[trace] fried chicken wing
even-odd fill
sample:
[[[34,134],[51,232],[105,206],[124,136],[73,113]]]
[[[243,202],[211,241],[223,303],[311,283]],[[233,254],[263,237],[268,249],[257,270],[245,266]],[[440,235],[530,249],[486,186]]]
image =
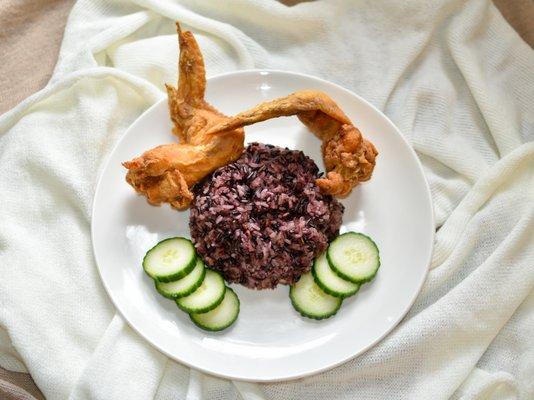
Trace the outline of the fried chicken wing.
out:
[[[177,26],[180,49],[178,88],[166,84],[170,115],[174,125],[173,133],[180,139],[180,143],[167,144],[156,147],[123,164],[128,169],[126,180],[137,192],[146,196],[149,203],[155,205],[166,203],[177,209],[186,209],[190,204],[193,197],[191,190],[192,186],[219,167],[234,161],[241,155],[244,145],[244,132],[242,128],[230,129],[223,133],[213,134],[208,133],[209,128],[217,124],[224,123],[228,118],[207,103],[204,99],[206,83],[203,59],[199,48],[191,32],[182,32],[178,23]]]
[[[193,196],[190,188],[216,169],[236,160],[242,153],[244,146],[244,126],[276,117],[296,115],[322,142],[323,157],[327,173],[326,177],[317,180],[317,185],[325,193],[341,197],[348,195],[357,184],[370,178],[374,167],[377,152],[373,144],[363,138],[360,132],[330,97],[320,91],[299,91],[288,96],[260,104],[254,108],[231,117],[225,116],[204,100],[206,84],[204,62],[199,48],[191,32],[182,32],[177,22],[180,51],[178,88],[166,84],[170,116],[174,125],[173,132],[181,142],[158,146],[123,164],[128,169],[126,180],[138,193],[146,196],[149,203],[155,205],[166,203],[179,210],[189,207]]]
[[[322,147],[323,159],[327,173],[326,178],[317,179],[316,183],[323,192],[340,197],[347,196],[356,185],[360,182],[369,180],[373,171],[376,157],[378,153],[372,143],[365,139],[360,132],[331,98],[322,92],[305,90],[293,93],[285,97],[261,104],[250,110],[241,113],[216,125],[208,130],[209,135],[232,130],[272,118],[295,115],[318,137],[323,141]]]

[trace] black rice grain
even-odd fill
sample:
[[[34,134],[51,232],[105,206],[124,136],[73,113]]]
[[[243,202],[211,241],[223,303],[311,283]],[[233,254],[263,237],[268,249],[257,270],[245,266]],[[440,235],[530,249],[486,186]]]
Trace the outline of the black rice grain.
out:
[[[315,179],[320,176],[317,165],[300,151],[294,151],[264,144],[252,143],[245,150],[242,156],[235,162],[220,168],[195,187],[195,195],[190,214],[190,230],[195,247],[208,266],[221,272],[227,281],[239,283],[254,289],[274,288],[279,284],[292,284],[303,274],[310,270],[313,260],[327,248],[328,242],[338,234],[344,208],[336,199],[321,193],[315,183]]]

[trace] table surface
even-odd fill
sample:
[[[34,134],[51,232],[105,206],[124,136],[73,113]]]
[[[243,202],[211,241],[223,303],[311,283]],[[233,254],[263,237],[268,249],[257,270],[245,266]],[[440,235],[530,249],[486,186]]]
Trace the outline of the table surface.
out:
[[[3,0],[0,4],[0,52],[3,56],[0,65],[0,114],[6,112],[27,97],[44,87],[49,80],[56,62],[67,17],[75,0]],[[530,46],[534,46],[534,0],[492,0],[509,23]],[[45,399],[29,375],[7,371],[0,367],[0,399],[18,400]],[[303,0],[280,0],[291,7]]]

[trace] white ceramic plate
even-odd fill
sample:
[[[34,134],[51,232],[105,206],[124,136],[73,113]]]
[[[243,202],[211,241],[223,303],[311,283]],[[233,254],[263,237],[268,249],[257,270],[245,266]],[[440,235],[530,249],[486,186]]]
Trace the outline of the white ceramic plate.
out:
[[[175,303],[157,294],[151,279],[142,271],[141,262],[144,253],[158,241],[171,236],[189,236],[188,221],[189,213],[172,210],[169,206],[155,207],[148,205],[144,197],[137,196],[124,179],[126,170],[120,164],[157,145],[176,141],[172,135],[166,100],[154,105],[131,126],[109,157],[96,190],[92,219],[92,236],[95,257],[102,280],[114,304],[132,327],[150,343],[175,360],[214,375],[241,380],[262,381],[285,380],[310,375],[338,365],[369,349],[395,327],[411,307],[425,279],[432,249],[434,227],[430,193],[418,158],[397,129],[383,114],[357,95],[329,82],[299,74],[275,71],[245,71],[216,76],[208,81],[207,100],[228,116],[251,107],[258,103],[302,89],[319,89],[329,94],[340,106],[367,138],[373,142],[380,153],[372,180],[357,187],[349,198],[342,200],[345,207],[342,230],[361,231],[371,236],[379,246],[382,264],[376,278],[361,289],[357,295],[345,300],[336,317],[319,322],[300,317],[291,306],[286,285],[273,290],[255,291],[232,284],[241,301],[241,312],[235,325],[226,331],[215,333],[204,332],[193,325],[186,314],[180,311]],[[319,141],[294,117],[272,120],[246,128],[246,139],[302,150],[322,167]]]

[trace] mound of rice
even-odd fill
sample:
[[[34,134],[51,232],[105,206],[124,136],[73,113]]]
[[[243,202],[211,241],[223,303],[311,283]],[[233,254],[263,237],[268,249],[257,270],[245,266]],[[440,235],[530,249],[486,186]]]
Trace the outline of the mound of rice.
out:
[[[221,272],[227,281],[239,283],[254,289],[274,288],[279,284],[292,284],[304,273],[310,270],[314,258],[326,249],[329,241],[338,234],[344,208],[339,202],[330,196],[321,194],[314,180],[319,176],[317,165],[300,151],[293,151],[269,145],[254,143],[248,146],[241,157],[235,162],[220,168],[195,188],[195,195],[190,214],[190,230],[195,247],[208,266]]]

